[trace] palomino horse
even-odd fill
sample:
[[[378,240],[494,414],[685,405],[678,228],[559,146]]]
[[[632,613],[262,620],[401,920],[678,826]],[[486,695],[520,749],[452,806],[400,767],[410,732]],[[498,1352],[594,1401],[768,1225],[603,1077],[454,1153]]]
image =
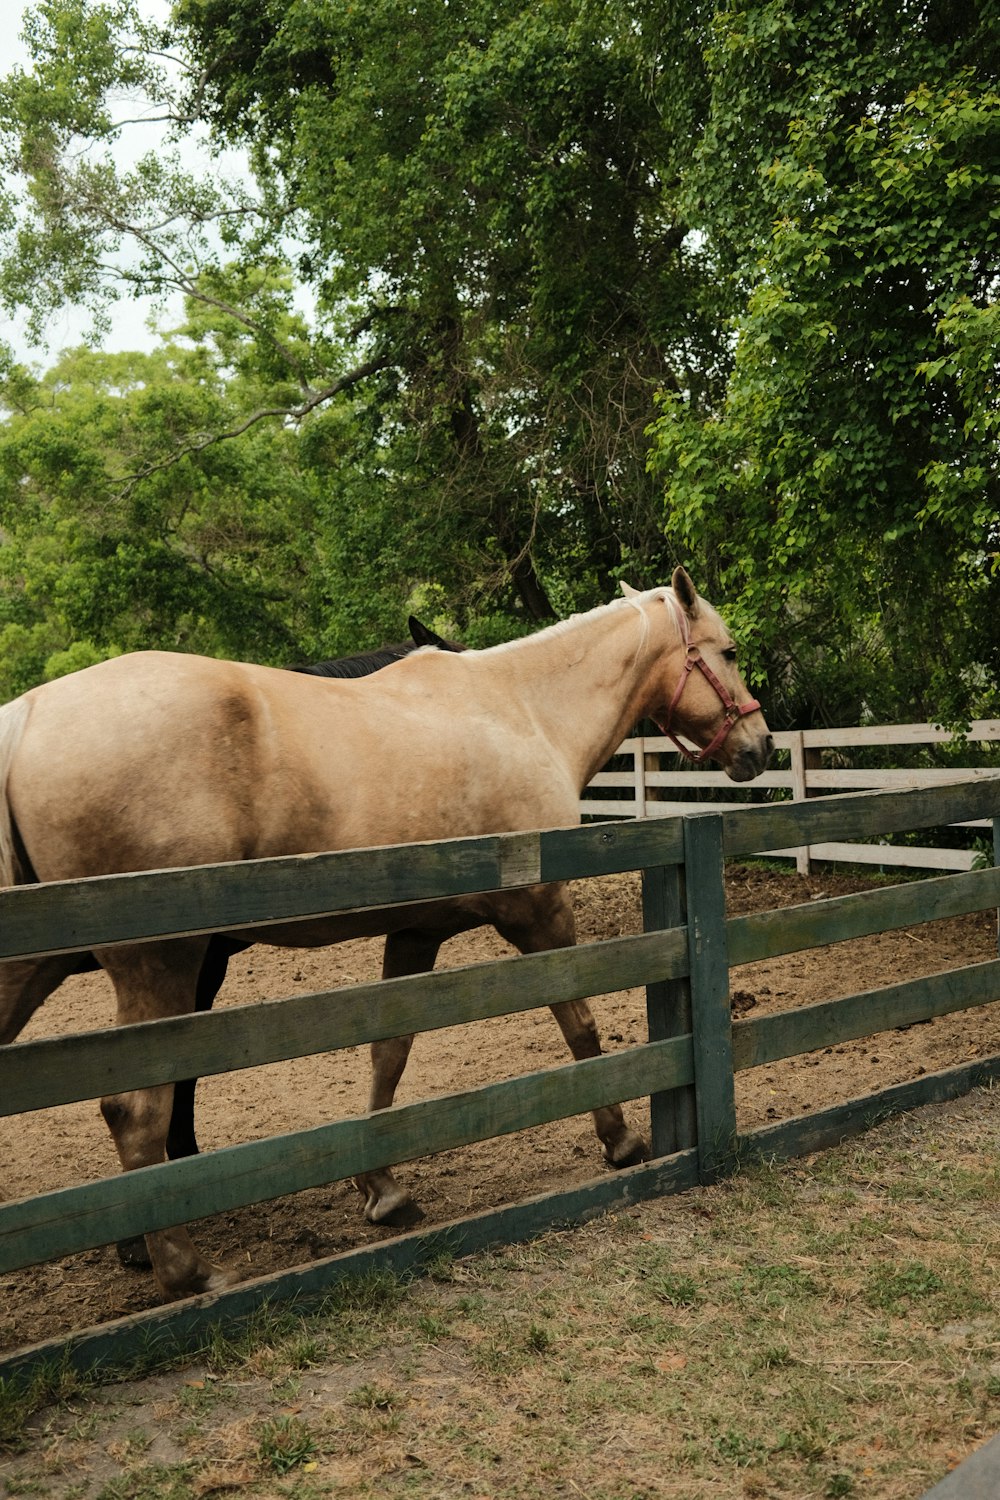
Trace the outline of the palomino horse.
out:
[[[347,656],[289,668],[293,671],[326,678],[357,679],[374,673],[423,646],[449,651],[465,650],[464,646],[445,639],[411,615],[408,620],[411,640]],[[209,939],[196,986],[195,1009],[201,1013],[210,1010],[226,978],[230,957],[252,945],[215,933]],[[199,1153],[193,1120],[197,1079],[185,1079],[174,1083],[171,1115],[166,1144],[166,1156],[171,1160]],[[121,1264],[138,1269],[149,1269],[150,1263],[144,1235],[118,1241],[116,1247]],[[373,1075],[380,1077],[393,1067],[393,1043],[372,1043]],[[76,955],[73,972],[80,973],[100,969],[100,964],[91,954]],[[389,1216],[396,1220],[416,1216],[420,1211],[414,1205]]]
[[[422,647],[451,651],[465,650],[464,646],[442,637],[411,615],[408,621],[411,641],[387,645],[373,650],[309,664],[290,667],[291,671],[327,678],[354,679],[370,675]],[[238,941],[221,933],[210,936],[196,991],[195,1010],[210,1011],[226,977],[229,958],[252,945],[246,941]],[[194,1124],[194,1097],[197,1079],[175,1082],[171,1122],[166,1144],[167,1158],[174,1159],[198,1153]],[[73,974],[91,972],[101,967],[96,958],[85,953],[67,957]],[[141,1239],[137,1242],[119,1242],[119,1248],[136,1245],[123,1258],[127,1264],[143,1264],[140,1248],[145,1243]]]
[[[69,879],[114,873],[575,824],[581,791],[639,718],[649,717],[712,753],[735,781],[749,781],[764,768],[773,745],[758,704],[747,697],[726,625],[679,568],[671,587],[637,593],[521,640],[485,651],[416,653],[361,681],[326,680],[253,665],[156,652],[118,657],[36,688],[0,709],[0,884]],[[488,922],[523,952],[571,945],[575,938],[572,911],[563,885],[497,893],[233,934],[282,946],[312,946],[379,932],[396,938],[406,973],[428,966],[443,936]],[[191,1012],[207,937],[102,949],[95,955],[114,983],[119,1023]],[[168,1085],[105,1097],[101,1106],[125,1170],[163,1161],[173,1089]],[[153,1267],[164,1294],[174,1297],[223,1287],[233,1278],[204,1259],[181,1226],[146,1235]],[[11,1041],[67,971],[64,958],[13,961],[0,967],[0,1042]],[[594,1112],[598,1131],[612,1162],[631,1156],[639,1143],[616,1105]],[[562,1025],[576,1057],[600,1052],[592,1019]],[[362,1186],[369,1198],[400,1191],[388,1171],[372,1174]],[[409,1039],[399,1040],[393,1089],[409,1051]]]

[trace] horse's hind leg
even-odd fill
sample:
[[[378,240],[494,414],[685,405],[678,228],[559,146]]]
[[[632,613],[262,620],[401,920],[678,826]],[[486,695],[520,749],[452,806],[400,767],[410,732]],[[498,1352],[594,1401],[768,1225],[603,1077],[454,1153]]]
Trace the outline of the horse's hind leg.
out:
[[[535,888],[515,896],[512,903],[517,914],[514,920],[498,917],[497,930],[524,954],[572,946],[576,942],[575,919],[565,888],[561,885]],[[605,1160],[619,1169],[645,1159],[649,1155],[646,1141],[627,1124],[620,1104],[612,1104],[593,1110],[595,1130],[602,1144]],[[554,1003],[550,1007],[574,1058],[580,1060],[602,1056],[598,1030],[592,1011],[584,999]],[[516,903],[526,903],[527,910],[518,912]]]
[[[77,955],[65,954],[34,960],[18,960],[0,963],[0,1045],[14,1040],[34,1013],[67,976],[94,966]]]
[[[173,1160],[197,1154],[199,1150],[194,1128],[194,1108],[197,1079],[187,1079],[174,1082],[171,1115],[166,1144],[167,1158]],[[199,974],[194,1009],[199,1012],[209,1011],[225,979],[230,955],[244,945],[230,942],[218,935],[210,939]],[[138,1270],[148,1270],[152,1267],[144,1235],[118,1240],[116,1248],[121,1265]]]
[[[194,1124],[194,1108],[197,1079],[186,1079],[175,1082],[171,1121],[166,1144],[167,1156],[173,1160],[199,1153]],[[227,975],[229,958],[248,945],[228,940],[219,934],[210,938],[199,973],[195,997],[195,1009],[199,1014],[210,1011]]]
[[[605,1158],[611,1166],[621,1168],[646,1159],[649,1150],[642,1137],[627,1124],[620,1104],[614,1104],[595,1109],[593,1115],[596,1133],[601,1141]],[[583,1000],[552,1004],[551,1010],[573,1055],[576,1060],[600,1056],[602,1052],[597,1026],[589,1005]]]
[[[205,948],[204,939],[145,944],[140,947],[103,950],[98,956],[116,988],[119,1024],[127,1024],[165,1016],[189,1013],[194,1007],[195,990]],[[173,1086],[169,1084],[106,1096],[100,1105],[114,1140],[121,1164],[125,1171],[163,1162],[172,1108]],[[147,1233],[146,1242],[155,1275],[165,1297],[175,1298],[229,1286],[234,1277],[202,1258],[183,1225]]]
[[[398,1183],[389,1166],[355,1177],[355,1183],[365,1198],[365,1215],[370,1222],[400,1227],[417,1221],[423,1214],[409,1192]],[[383,978],[399,977],[433,970],[442,938],[423,931],[410,930],[392,933],[387,937],[383,963]],[[371,1043],[372,1076],[369,1101],[370,1112],[391,1107],[411,1049],[413,1034]]]

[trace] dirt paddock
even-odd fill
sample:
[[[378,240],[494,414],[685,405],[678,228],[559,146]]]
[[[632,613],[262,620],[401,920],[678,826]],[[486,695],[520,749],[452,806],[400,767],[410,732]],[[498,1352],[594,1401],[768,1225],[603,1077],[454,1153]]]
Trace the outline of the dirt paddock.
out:
[[[1000,1051],[1000,1002],[985,1007],[752,1070],[736,1079],[741,1129],[809,1111],[938,1069]],[[996,956],[996,915],[984,912],[733,969],[731,985],[735,1011],[761,1013],[870,989]],[[589,1118],[577,1118],[404,1165],[399,1171],[432,1223],[587,1180],[604,1169]],[[198,1089],[198,1133],[204,1150],[308,1127],[365,1110],[368,1081],[367,1049],[357,1048],[204,1080]],[[194,1233],[211,1258],[257,1276],[390,1235],[365,1223],[356,1189],[344,1182],[204,1221]],[[122,1269],[110,1246],[0,1278],[0,1349],[8,1349],[152,1306],[158,1300],[149,1274]],[[397,1098],[400,1102],[471,1087],[567,1061],[555,1023],[546,1010],[418,1037]],[[9,1200],[111,1174],[117,1163],[95,1101],[0,1120],[0,1198]],[[363,940],[316,952],[254,948],[234,959],[219,1005],[314,991],[378,977],[382,944]],[[870,885],[871,878],[828,873],[807,877],[736,865],[728,871],[728,910],[733,914],[838,895]],[[640,931],[639,876],[621,876],[577,883],[575,897],[581,943]],[[109,1025],[114,1017],[110,987],[102,974],[70,980],[54,995],[24,1033],[23,1040]],[[639,1044],[646,1036],[643,992],[633,989],[593,1001],[606,1051]],[[490,929],[453,940],[442,953],[444,966],[478,962],[510,951]],[[629,1120],[648,1131],[648,1106],[627,1105]]]

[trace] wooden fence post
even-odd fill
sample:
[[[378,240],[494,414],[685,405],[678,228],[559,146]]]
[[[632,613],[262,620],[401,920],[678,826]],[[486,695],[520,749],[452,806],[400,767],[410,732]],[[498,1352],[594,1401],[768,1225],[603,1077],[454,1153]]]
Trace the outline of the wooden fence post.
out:
[[[694,1090],[691,1086],[654,1093],[650,1098],[651,1134],[651,1154],[655,1159],[694,1146],[697,1140]],[[642,873],[643,931],[663,930],[683,926],[686,915],[685,875],[679,865],[645,868]],[[646,999],[649,1041],[656,1041],[692,1032],[690,982],[684,978],[651,982],[646,988]]]
[[[734,1167],[736,1150],[736,1118],[727,936],[726,932],[722,817],[718,813],[684,818],[684,838],[695,1089],[700,1178],[704,1182],[713,1182]]]
[[[993,836],[993,860],[994,866],[1000,866],[1000,817],[994,817],[992,822]],[[1000,910],[997,911],[997,942],[998,954],[1000,954]]]
[[[793,734],[789,743],[792,784],[792,797],[794,801],[803,801],[807,798],[806,764],[803,735],[801,731]],[[811,872],[810,850],[807,845],[795,850],[797,874],[808,876]]]
[[[633,763],[635,811],[635,818],[645,818],[647,814],[646,761],[644,750],[645,741],[643,737],[639,737],[636,741]]]

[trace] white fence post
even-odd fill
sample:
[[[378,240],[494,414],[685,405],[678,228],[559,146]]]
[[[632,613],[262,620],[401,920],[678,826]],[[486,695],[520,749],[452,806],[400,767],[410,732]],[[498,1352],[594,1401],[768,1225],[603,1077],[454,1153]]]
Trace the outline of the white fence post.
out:
[[[806,763],[803,732],[799,731],[789,735],[790,762],[792,781],[792,800],[803,801],[807,798]],[[808,845],[796,849],[795,854],[797,873],[808,877],[811,873],[810,849]]]
[[[964,765],[863,770],[843,764],[846,749],[865,747],[886,748],[947,743],[953,738],[949,731],[930,724],[863,726],[774,732],[776,747],[790,752],[790,768],[765,770],[755,783],[756,794],[785,793],[797,801],[806,797],[862,790],[926,788],[994,774],[997,767]],[[723,770],[661,770],[661,756],[669,751],[669,742],[655,735],[627,740],[618,754],[634,756],[632,767],[598,772],[581,799],[581,814],[603,818],[634,815],[641,818],[681,816],[693,810],[687,795],[696,790],[714,793],[720,799],[709,804],[714,812],[746,804],[727,801],[728,780]],[[809,874],[813,860],[944,870],[970,870],[976,857],[970,849],[863,843],[815,843],[811,846],[771,852],[779,857],[794,859],[799,873]],[[972,721],[967,736],[969,742],[1000,743],[1000,719]],[[823,749],[836,750],[836,764],[823,766]],[[990,821],[980,819],[963,825],[981,831],[988,829]]]
[[[645,739],[640,737],[636,741],[633,759],[634,781],[635,813],[636,818],[645,818],[647,814],[646,761],[644,750],[645,744]]]

